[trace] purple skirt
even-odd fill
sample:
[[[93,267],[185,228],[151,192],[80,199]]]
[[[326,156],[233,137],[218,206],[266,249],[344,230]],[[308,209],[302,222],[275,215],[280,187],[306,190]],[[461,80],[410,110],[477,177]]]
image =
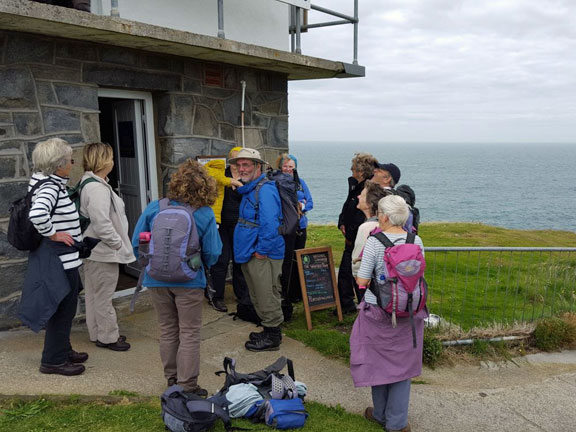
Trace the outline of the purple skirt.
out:
[[[350,347],[351,351],[350,364],[351,374],[356,387],[374,386],[393,383],[421,375],[423,346],[424,320],[428,315],[426,310],[420,311],[414,318],[417,346],[413,347],[412,328],[409,318],[397,318],[397,328],[392,328],[391,317],[378,306],[362,302],[358,305],[359,313],[354,324],[350,338]]]

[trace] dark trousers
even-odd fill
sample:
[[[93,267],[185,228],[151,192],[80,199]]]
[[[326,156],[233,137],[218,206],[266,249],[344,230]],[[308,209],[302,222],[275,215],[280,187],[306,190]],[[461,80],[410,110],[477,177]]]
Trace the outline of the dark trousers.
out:
[[[281,279],[283,300],[284,299],[291,302],[296,302],[302,300],[301,288],[295,251],[296,250],[305,248],[307,236],[307,230],[303,229],[296,234],[288,236],[284,236],[285,244],[285,250]]]
[[[238,303],[247,304],[251,304],[248,288],[246,281],[242,272],[241,265],[234,262],[233,247],[233,239],[235,226],[225,225],[221,224],[219,227],[219,232],[222,243],[222,252],[216,264],[212,267],[210,271],[213,287],[215,292],[212,298],[222,300],[224,297],[226,278],[230,260],[233,260],[232,280],[233,290]]]
[[[41,363],[49,365],[59,365],[68,361],[68,354],[72,349],[70,341],[70,336],[73,319],[76,313],[79,290],[81,290],[81,282],[78,267],[65,271],[67,277],[70,285],[71,291],[60,303],[56,311],[49,320],[45,327],[45,339]]]
[[[351,311],[355,309],[354,297],[356,297],[359,303],[363,296],[363,292],[360,291],[352,273],[352,258],[353,244],[349,246],[348,241],[343,253],[341,262],[338,273],[338,288],[341,306],[344,311]]]

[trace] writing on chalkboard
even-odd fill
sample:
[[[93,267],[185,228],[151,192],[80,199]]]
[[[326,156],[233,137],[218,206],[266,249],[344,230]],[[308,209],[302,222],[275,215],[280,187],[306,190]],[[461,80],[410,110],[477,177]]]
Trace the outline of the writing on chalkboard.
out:
[[[326,303],[334,303],[333,282],[329,258],[329,255],[326,251],[321,253],[302,255],[302,264],[309,306],[315,306]]]
[[[311,311],[335,307],[340,321],[342,321],[342,317],[338,294],[331,248],[329,247],[323,247],[319,248],[301,249],[296,251],[296,255],[302,291],[302,295],[307,322],[308,329],[312,330],[311,317]]]

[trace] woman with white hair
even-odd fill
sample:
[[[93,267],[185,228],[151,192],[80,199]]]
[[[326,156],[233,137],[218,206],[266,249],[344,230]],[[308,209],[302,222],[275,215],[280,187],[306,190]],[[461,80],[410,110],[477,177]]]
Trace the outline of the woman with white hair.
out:
[[[28,186],[28,192],[34,190],[29,217],[35,228],[43,237],[39,248],[29,254],[28,271],[23,289],[20,316],[32,317],[32,322],[22,320],[33,328],[42,326],[46,329],[40,372],[45,374],[78,375],[84,372],[85,367],[81,364],[88,359],[88,354],[74,351],[71,346],[70,337],[72,322],[76,312],[78,294],[82,287],[78,270],[82,263],[78,249],[82,240],[78,213],[65,188],[73,165],[72,149],[65,140],[53,138],[37,144],[32,155],[34,171]]]
[[[412,326],[409,318],[397,318],[397,326],[393,326],[391,315],[378,306],[377,299],[373,292],[366,288],[372,279],[383,280],[388,277],[384,260],[385,246],[375,237],[371,235],[366,242],[357,279],[360,288],[366,290],[363,300],[358,307],[359,313],[353,327],[350,339],[351,356],[350,363],[352,377],[356,387],[371,387],[374,406],[366,408],[364,416],[368,419],[378,423],[390,432],[409,432],[408,413],[411,378],[419,376],[422,368],[422,356],[424,321],[428,314],[425,308],[414,315],[414,323],[416,334],[416,348],[413,347]],[[378,219],[379,227],[388,239],[395,244],[401,244],[406,242],[407,233],[402,228],[408,218],[409,212],[408,206],[401,196],[391,195],[381,199],[378,204]],[[416,236],[414,243],[424,250],[420,237]]]

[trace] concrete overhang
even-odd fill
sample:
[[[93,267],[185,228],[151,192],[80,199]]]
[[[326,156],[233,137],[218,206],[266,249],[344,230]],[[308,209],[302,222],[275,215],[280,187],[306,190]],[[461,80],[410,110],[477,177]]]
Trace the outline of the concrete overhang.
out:
[[[92,42],[159,53],[168,54],[214,62],[218,62],[282,73],[287,75],[289,80],[302,80],[328,78],[359,77],[365,76],[365,68],[361,66],[307,56],[219,38],[191,33],[113,17],[101,16],[71,9],[23,0],[0,0],[0,30],[8,30]]]

